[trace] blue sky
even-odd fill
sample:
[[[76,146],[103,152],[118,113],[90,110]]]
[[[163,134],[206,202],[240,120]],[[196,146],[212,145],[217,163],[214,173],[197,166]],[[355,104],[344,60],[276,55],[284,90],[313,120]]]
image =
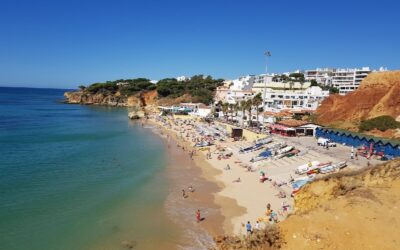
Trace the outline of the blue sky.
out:
[[[273,53],[269,61],[269,72],[279,72],[320,67],[353,67],[370,66],[374,68],[385,66],[391,69],[400,69],[400,32],[399,1],[391,0],[370,1],[264,0],[224,0],[106,1],[64,0],[33,1],[1,0],[0,8],[0,86],[19,86],[69,88],[100,81],[124,78],[146,77],[152,79],[198,74],[209,74],[216,77],[231,78],[246,74],[263,73],[265,61],[263,51],[267,49]]]

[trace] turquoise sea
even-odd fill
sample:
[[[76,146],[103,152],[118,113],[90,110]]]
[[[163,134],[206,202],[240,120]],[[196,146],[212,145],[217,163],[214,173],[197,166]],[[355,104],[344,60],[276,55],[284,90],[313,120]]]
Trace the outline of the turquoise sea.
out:
[[[126,109],[62,104],[64,90],[20,88],[0,88],[0,249],[123,249],[128,245],[136,245],[136,249],[151,249],[163,245],[165,250],[177,242],[180,234],[179,229],[173,225],[165,214],[163,207],[168,191],[168,184],[165,180],[166,151],[162,139],[151,133],[140,125],[128,120]]]

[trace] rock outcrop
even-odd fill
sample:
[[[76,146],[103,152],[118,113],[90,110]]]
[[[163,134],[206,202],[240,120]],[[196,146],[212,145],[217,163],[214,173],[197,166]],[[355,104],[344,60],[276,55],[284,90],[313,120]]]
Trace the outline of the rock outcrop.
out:
[[[132,111],[128,113],[128,117],[131,119],[141,119],[145,117],[145,115],[144,111],[138,110],[140,111]]]
[[[393,71],[391,72],[386,72],[372,73],[363,80],[358,90],[350,93],[345,96],[335,95],[330,96],[322,102],[316,113],[317,122],[323,125],[336,127],[346,129],[356,129],[357,125],[360,121],[384,115],[388,115],[397,118],[400,114],[400,71]]]
[[[131,106],[137,103],[139,103],[134,100],[128,101],[129,98],[121,95],[118,92],[114,94],[104,93],[90,93],[83,91],[76,91],[72,92],[67,92],[63,94],[65,98],[68,103],[76,104],[95,105],[100,105],[115,106],[124,107]]]
[[[155,91],[144,92],[136,95],[130,96],[123,96],[120,92],[112,93],[108,92],[102,93],[103,92],[92,93],[85,91],[79,91],[65,92],[64,95],[67,103],[75,104],[94,105],[100,105],[120,107],[132,107],[138,110],[143,109],[148,106],[155,106],[157,102],[157,92]]]

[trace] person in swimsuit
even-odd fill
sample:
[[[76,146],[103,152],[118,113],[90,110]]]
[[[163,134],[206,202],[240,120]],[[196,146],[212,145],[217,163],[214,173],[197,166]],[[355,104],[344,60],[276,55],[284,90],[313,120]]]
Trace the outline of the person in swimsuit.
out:
[[[196,213],[196,220],[198,224],[201,220],[201,216],[199,208]]]

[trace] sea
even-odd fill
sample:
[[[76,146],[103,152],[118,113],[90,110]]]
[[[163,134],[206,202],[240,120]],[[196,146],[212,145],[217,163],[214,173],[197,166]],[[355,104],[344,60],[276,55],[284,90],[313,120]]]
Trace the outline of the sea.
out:
[[[66,104],[62,102],[65,90],[55,89],[11,88],[0,87],[0,249],[12,250],[16,249],[61,249],[172,249],[179,244],[183,230],[172,221],[164,207],[171,188],[166,176],[167,154],[165,140],[153,133],[139,123],[131,121],[127,118],[128,109],[96,106]]]

